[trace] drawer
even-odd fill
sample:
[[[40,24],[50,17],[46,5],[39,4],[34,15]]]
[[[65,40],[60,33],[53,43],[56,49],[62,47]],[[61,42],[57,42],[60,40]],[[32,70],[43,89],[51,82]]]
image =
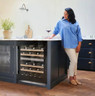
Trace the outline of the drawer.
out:
[[[91,70],[95,71],[95,60],[93,59],[89,59],[79,58],[78,61],[78,69],[85,70]]]
[[[95,58],[95,49],[87,48],[81,48],[80,52],[79,53],[79,57],[86,58]]]
[[[95,40],[84,40],[83,39],[81,48],[95,48]]]

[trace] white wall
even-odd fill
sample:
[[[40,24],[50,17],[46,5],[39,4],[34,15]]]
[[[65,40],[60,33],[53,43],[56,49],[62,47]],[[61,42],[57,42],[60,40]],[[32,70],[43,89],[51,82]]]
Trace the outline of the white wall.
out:
[[[89,38],[90,35],[94,35],[94,39],[95,37],[95,0],[57,0],[57,18],[61,16],[63,14],[63,10],[67,7],[69,7],[73,8],[74,11],[76,16],[76,20],[79,22],[82,32],[83,39],[85,36],[85,38]]]
[[[94,34],[94,26],[95,18],[94,20],[95,15],[95,11],[94,0],[0,0],[0,18],[11,18],[15,23],[15,28],[13,30],[13,36],[23,36],[27,27],[28,23],[30,25],[33,31],[33,36],[47,36],[46,29],[50,27],[52,30],[53,32],[54,27],[59,19],[61,18],[64,12],[64,10],[66,7],[70,7],[74,9],[76,16],[76,18],[80,25],[82,32],[82,36],[88,36]],[[19,10],[23,3],[25,3],[27,8],[29,9],[29,12]],[[0,30],[0,38],[2,35],[2,31],[4,30]]]

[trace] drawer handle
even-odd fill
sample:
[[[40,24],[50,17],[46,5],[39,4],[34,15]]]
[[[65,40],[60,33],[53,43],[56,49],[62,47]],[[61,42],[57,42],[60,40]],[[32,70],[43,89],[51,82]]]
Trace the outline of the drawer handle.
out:
[[[92,45],[92,43],[88,43],[88,45]]]
[[[88,52],[88,54],[92,54],[92,52]]]
[[[90,61],[87,63],[92,64],[92,62]]]

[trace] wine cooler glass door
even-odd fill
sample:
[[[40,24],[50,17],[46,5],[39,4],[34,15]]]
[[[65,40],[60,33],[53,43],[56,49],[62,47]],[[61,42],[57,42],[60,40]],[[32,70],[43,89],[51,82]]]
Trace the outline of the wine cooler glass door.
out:
[[[19,80],[22,81],[30,81],[35,82],[46,83],[46,72],[45,68],[46,70],[45,66],[46,62],[45,64],[45,47],[46,45],[42,42],[34,42],[33,44],[20,46],[20,61],[19,72],[20,76],[19,74]]]

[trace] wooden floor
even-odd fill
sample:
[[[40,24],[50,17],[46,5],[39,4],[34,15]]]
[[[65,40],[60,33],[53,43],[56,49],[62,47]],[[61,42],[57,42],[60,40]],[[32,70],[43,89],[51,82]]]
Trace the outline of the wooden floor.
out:
[[[85,71],[78,71],[78,78],[82,83],[82,85],[74,86],[70,84],[69,85],[67,78],[66,80],[61,82],[56,86],[53,89],[49,90],[46,88],[39,87],[35,86],[31,86],[22,84],[16,84],[5,82],[0,81],[0,96],[95,96],[95,72]]]

